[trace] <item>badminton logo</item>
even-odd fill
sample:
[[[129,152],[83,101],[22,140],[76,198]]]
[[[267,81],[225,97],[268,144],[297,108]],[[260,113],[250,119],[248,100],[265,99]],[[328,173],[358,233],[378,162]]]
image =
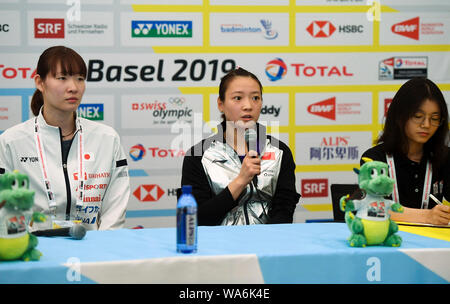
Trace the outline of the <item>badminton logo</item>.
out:
[[[266,67],[265,72],[270,81],[276,81],[281,79],[286,75],[287,71],[287,67],[284,61],[280,58],[276,58],[273,60],[269,61],[266,65]]]

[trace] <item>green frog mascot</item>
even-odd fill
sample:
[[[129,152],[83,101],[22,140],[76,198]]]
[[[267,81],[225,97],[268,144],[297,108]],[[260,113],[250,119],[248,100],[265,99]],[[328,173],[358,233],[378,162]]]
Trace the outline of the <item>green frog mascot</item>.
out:
[[[398,247],[401,245],[402,241],[401,237],[395,234],[398,230],[397,224],[391,220],[388,211],[390,210],[401,213],[403,212],[403,208],[400,204],[384,198],[392,193],[395,181],[388,176],[388,166],[385,162],[374,161],[369,158],[363,158],[364,163],[359,170],[353,169],[358,175],[358,184],[365,196],[361,199],[353,199],[349,195],[343,196],[340,200],[340,209],[345,212],[345,220],[352,233],[348,240],[351,247],[364,247],[367,245],[380,245]],[[352,213],[356,210],[356,214]]]
[[[28,176],[17,171],[13,171],[0,175],[0,260],[14,260],[21,259],[25,261],[38,261],[43,254],[36,249],[38,242],[36,237],[28,232],[27,227],[29,222],[44,222],[46,219],[45,215],[36,212],[32,213],[32,207],[34,203],[34,191],[29,189],[29,181]]]

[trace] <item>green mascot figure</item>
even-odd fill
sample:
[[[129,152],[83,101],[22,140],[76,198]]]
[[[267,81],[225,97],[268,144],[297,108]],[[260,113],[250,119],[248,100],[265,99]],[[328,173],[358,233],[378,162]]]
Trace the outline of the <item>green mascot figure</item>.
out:
[[[43,254],[36,249],[38,242],[36,237],[28,232],[27,227],[29,221],[44,222],[46,219],[45,215],[36,212],[32,213],[32,207],[34,203],[34,191],[29,189],[29,180],[27,175],[15,171],[0,175],[0,260],[14,260],[21,259],[25,261],[38,261]]]
[[[348,240],[351,247],[364,247],[367,245],[380,245],[398,247],[401,245],[402,241],[401,237],[395,234],[398,230],[397,224],[391,220],[388,211],[390,210],[401,213],[403,212],[403,208],[400,204],[384,198],[392,193],[395,181],[388,176],[388,166],[385,162],[374,161],[368,158],[362,158],[365,162],[360,169],[353,169],[358,175],[358,180],[359,188],[363,191],[364,196],[361,200],[352,199],[349,195],[343,196],[340,200],[340,209],[345,212],[345,220],[352,234]],[[356,210],[356,214],[352,213]]]

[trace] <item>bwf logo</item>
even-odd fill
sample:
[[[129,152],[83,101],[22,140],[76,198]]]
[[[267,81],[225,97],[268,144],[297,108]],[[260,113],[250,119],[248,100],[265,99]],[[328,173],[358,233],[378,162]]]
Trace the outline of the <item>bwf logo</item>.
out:
[[[308,106],[307,111],[311,114],[326,118],[332,120],[336,120],[336,97],[333,97],[328,99],[312,104]]]
[[[411,19],[395,24],[391,27],[392,32],[396,34],[410,38],[415,40],[419,40],[419,17],[416,17]]]

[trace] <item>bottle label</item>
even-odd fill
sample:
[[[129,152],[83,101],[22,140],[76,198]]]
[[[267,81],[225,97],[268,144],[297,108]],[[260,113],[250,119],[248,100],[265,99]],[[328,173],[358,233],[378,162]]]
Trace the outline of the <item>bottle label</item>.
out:
[[[186,236],[186,245],[190,246],[196,244],[195,239],[196,241],[196,220],[197,222],[196,214],[187,214],[186,212],[185,217],[185,222],[186,228],[185,226]]]

